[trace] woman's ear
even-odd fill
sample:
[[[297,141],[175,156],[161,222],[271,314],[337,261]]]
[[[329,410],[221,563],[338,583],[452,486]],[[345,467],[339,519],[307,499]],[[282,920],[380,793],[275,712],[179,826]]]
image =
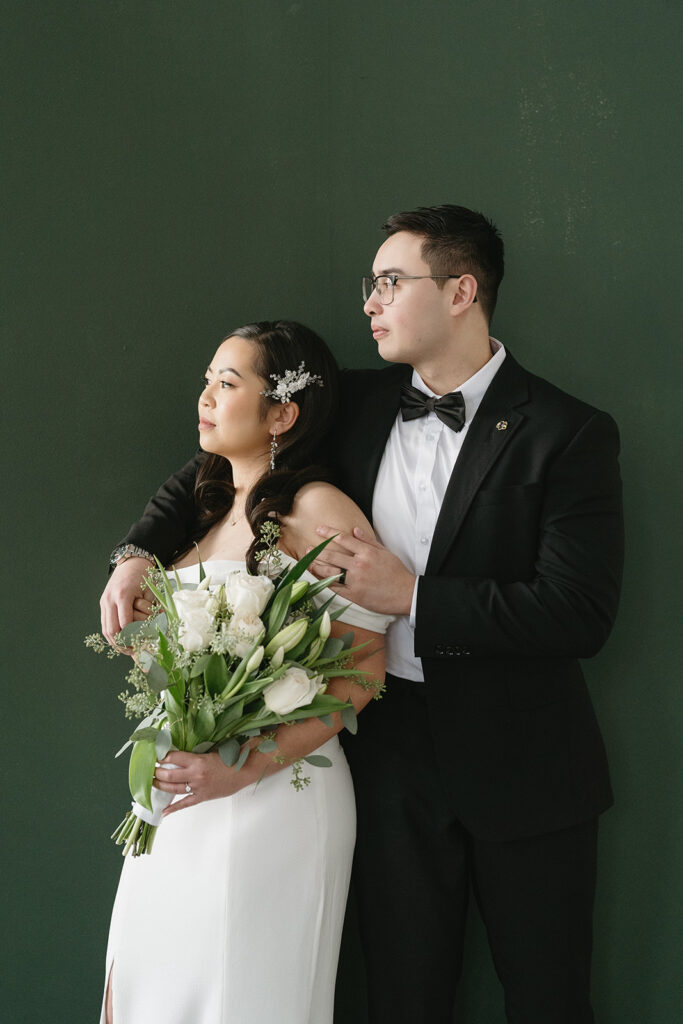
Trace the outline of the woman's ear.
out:
[[[275,430],[278,435],[286,433],[297,421],[299,414],[299,407],[296,402],[290,401],[272,406],[268,416],[269,432]]]

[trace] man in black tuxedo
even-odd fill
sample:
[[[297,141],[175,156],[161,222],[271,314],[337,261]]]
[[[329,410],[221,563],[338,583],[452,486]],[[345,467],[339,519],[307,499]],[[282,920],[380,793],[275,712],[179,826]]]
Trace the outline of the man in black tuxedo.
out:
[[[359,804],[355,884],[366,960],[371,1024],[450,1022],[462,958],[463,931],[470,885],[486,926],[495,967],[504,988],[507,1019],[516,1024],[585,1024],[593,1020],[589,989],[598,815],[612,803],[605,752],[578,660],[598,652],[609,632],[617,609],[623,547],[617,430],[611,418],[525,371],[488,331],[503,270],[503,244],[494,226],[481,215],[457,206],[441,206],[395,215],[385,225],[387,237],[363,286],[374,338],[388,369],[347,372],[335,445],[339,484],[371,519],[379,540],[341,535],[327,548],[319,572],[346,571],[338,591],[361,605],[398,616],[387,636],[387,692],[363,712],[362,728],[345,742]],[[193,462],[164,485],[126,539],[120,557],[151,550],[167,559],[187,536],[194,468]],[[133,556],[118,566],[102,599],[105,632],[127,619],[142,565]],[[322,537],[335,532],[321,524]]]

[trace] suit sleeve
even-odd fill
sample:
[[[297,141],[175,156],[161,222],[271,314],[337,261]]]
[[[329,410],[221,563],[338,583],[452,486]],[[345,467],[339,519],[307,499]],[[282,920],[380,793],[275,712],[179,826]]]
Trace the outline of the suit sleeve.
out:
[[[416,612],[415,655],[432,658],[454,653],[467,656],[592,657],[604,644],[615,618],[621,582],[623,555],[623,528],[620,473],[618,463],[619,441],[616,424],[607,414],[596,412],[582,427],[551,466],[545,479],[536,558],[531,579],[509,582],[489,578],[425,576],[419,579]]]
[[[195,519],[194,486],[198,469],[204,457],[204,453],[198,453],[194,458],[168,479],[149,500],[140,519],[132,525],[128,533],[119,543],[136,545],[157,556],[166,565],[175,553],[187,546]]]

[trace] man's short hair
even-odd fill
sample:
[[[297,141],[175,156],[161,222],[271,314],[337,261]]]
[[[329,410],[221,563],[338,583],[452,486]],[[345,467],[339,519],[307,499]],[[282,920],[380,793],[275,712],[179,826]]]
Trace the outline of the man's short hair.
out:
[[[424,237],[422,256],[434,275],[470,273],[476,278],[478,285],[477,296],[483,312],[490,322],[496,304],[498,288],[504,273],[504,248],[501,236],[494,224],[480,213],[457,205],[445,204],[392,215],[382,227],[388,236],[404,231]],[[446,281],[436,280],[436,286],[443,288]]]

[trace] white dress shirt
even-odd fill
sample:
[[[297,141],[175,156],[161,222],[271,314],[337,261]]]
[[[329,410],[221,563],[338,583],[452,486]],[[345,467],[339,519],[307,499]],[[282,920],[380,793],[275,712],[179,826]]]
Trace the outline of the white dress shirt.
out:
[[[450,478],[469,427],[490,384],[505,359],[505,349],[498,340],[490,338],[492,357],[481,369],[458,388],[465,402],[465,424],[459,432],[453,430],[431,413],[416,419],[403,421],[400,411],[393,426],[380,464],[373,497],[373,526],[380,542],[394,552],[417,577],[424,573],[437,520]],[[417,681],[424,679],[421,660],[414,655],[414,632],[418,579],[414,589],[411,615],[397,617],[389,627],[386,636],[386,670],[394,675]],[[422,380],[414,369],[411,384],[429,396],[438,397]]]

